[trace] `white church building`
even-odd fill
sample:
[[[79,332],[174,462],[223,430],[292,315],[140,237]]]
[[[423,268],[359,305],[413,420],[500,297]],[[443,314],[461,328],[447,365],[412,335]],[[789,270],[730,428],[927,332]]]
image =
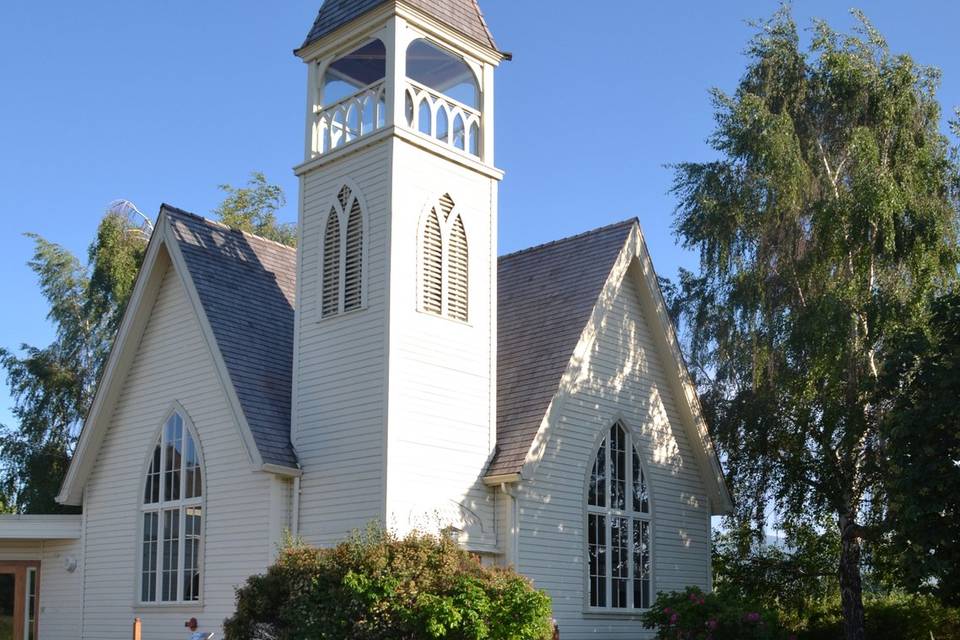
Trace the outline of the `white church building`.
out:
[[[165,204],[161,209],[134,291],[58,500],[82,508],[82,516],[7,516],[0,519],[0,594],[16,640],[128,640],[135,617],[142,619],[144,640],[186,639],[185,619],[222,638],[221,622],[233,612],[236,587],[271,564],[288,533],[316,545],[331,545],[375,521],[398,531],[443,531],[489,564],[512,565],[549,593],[563,639],[646,637],[638,618],[659,592],[711,584],[711,515],[728,512],[731,502],[636,218],[498,258],[498,185],[504,174],[495,164],[494,77],[505,55],[498,49],[475,0],[326,0],[298,55],[306,65],[307,94],[304,156],[294,170],[299,179],[299,250],[239,232]]]

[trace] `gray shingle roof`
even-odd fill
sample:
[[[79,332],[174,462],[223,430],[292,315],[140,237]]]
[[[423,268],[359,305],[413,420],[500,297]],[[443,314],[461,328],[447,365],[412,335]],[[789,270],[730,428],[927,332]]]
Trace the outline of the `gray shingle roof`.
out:
[[[519,472],[568,364],[611,270],[636,220],[632,219],[575,236],[501,257],[498,262],[498,310],[497,451],[485,475],[489,476]]]
[[[161,211],[168,215],[173,234],[176,238],[258,449],[265,463],[296,468],[296,459],[290,440],[294,304],[296,269],[296,250],[262,238],[236,231],[164,204]]]
[[[478,42],[495,49],[496,45],[476,0],[406,0],[407,3],[423,11]],[[326,0],[321,7],[314,23],[302,46],[305,47],[342,26],[390,0]]]
[[[296,250],[232,229],[164,204],[163,210],[169,219],[264,463],[296,467],[296,458],[289,440],[296,257]],[[633,219],[501,257],[498,262],[498,340],[497,451],[486,475],[518,473],[616,259],[636,221]]]

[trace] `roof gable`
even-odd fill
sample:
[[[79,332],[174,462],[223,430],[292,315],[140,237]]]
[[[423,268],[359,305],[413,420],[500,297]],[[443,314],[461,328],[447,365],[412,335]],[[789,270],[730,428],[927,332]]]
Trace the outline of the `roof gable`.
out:
[[[496,45],[476,0],[404,0],[410,5],[433,17],[483,45],[496,49]],[[386,3],[391,0],[326,0],[321,7],[317,17],[301,48],[309,45],[357,18]]]
[[[488,476],[517,473],[523,465],[535,437],[604,286],[635,222],[629,220],[589,232],[501,257],[498,262],[497,451],[487,471]]]
[[[164,209],[222,358],[264,464],[295,467],[296,459],[290,442],[293,335],[296,268],[296,250],[262,238],[236,231],[164,204]]]

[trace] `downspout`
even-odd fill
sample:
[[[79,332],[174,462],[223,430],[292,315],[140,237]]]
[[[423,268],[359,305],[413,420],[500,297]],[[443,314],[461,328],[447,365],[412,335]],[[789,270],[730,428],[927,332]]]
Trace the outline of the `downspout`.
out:
[[[506,564],[518,569],[519,518],[518,502],[515,490],[511,484],[504,482],[500,485],[501,492],[509,501],[506,511],[506,523],[505,521],[506,535],[504,554]]]
[[[295,541],[299,538],[300,502],[301,504],[301,475],[294,476],[293,485],[293,495],[291,519],[291,538]]]

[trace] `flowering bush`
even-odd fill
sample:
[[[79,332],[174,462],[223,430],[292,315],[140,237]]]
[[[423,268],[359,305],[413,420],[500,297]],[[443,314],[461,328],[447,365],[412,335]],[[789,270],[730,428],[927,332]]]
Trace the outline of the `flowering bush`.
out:
[[[354,640],[427,640],[431,639],[468,640],[550,640],[552,633],[549,597],[511,570],[485,568],[449,538],[413,534],[403,539],[375,530],[330,549],[320,549],[296,543],[285,548],[265,575],[253,576],[237,592],[237,612],[223,624],[227,640],[329,640],[347,638]]]
[[[794,636],[783,629],[775,613],[749,606],[738,600],[721,597],[713,593],[707,594],[695,587],[688,587],[684,592],[659,593],[656,602],[643,616],[644,628],[657,629],[657,638],[665,640],[797,640]]]

